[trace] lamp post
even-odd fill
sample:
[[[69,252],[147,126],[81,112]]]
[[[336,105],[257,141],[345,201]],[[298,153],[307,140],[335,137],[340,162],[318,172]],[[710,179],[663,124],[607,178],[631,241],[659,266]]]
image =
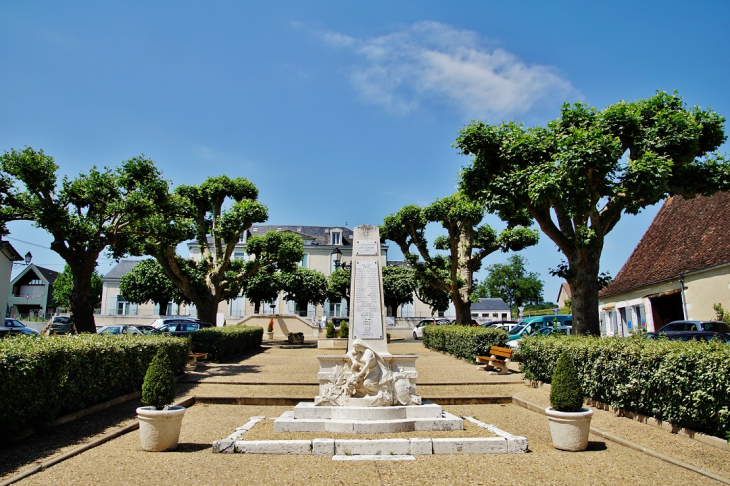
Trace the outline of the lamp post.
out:
[[[351,270],[352,264],[350,263],[346,263],[342,262],[342,253],[337,246],[331,253],[336,269]]]
[[[15,263],[14,261],[13,265],[13,268],[18,268],[23,266],[27,266],[31,263],[32,257],[32,255],[30,251],[29,251],[25,254],[24,259],[24,263],[19,263],[21,262]]]

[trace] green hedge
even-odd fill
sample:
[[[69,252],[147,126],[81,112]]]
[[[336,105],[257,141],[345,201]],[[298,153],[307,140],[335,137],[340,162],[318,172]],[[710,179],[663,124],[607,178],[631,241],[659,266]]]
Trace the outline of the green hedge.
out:
[[[219,328],[205,328],[193,333],[190,335],[195,353],[196,352],[208,353],[208,359],[215,360],[222,360],[244,352],[248,350],[260,347],[262,340],[263,332],[263,328],[259,327],[239,326],[227,326]]]
[[[485,356],[491,346],[497,346],[504,347],[509,339],[508,333],[500,329],[455,325],[431,325],[424,327],[423,343],[426,347],[447,353],[473,362],[475,356]]]
[[[159,348],[166,349],[175,373],[181,373],[185,366],[188,352],[188,342],[184,339],[161,336],[120,336],[79,335],[75,336],[27,337],[10,337],[0,340],[0,430],[0,436],[7,437],[25,427],[41,424],[64,414],[83,409],[128,393],[140,390],[148,366]]]
[[[687,342],[614,337],[610,338],[570,337],[531,337],[521,339],[519,357],[526,378],[551,383],[553,370],[560,354],[565,350],[573,357],[584,391],[589,398],[607,403],[614,407],[653,417],[680,426],[724,438],[730,431],[730,346],[719,342]]]

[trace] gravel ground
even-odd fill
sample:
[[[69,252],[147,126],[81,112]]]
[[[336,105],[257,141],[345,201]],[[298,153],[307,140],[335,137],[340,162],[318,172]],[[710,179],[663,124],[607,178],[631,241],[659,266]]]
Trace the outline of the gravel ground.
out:
[[[38,473],[18,483],[22,485],[136,484],[207,484],[221,482],[229,484],[408,484],[422,483],[455,484],[534,484],[559,485],[592,484],[602,485],[719,484],[711,479],[592,435],[587,452],[577,453],[557,451],[552,446],[546,417],[514,405],[468,405],[443,407],[450,412],[462,416],[471,416],[513,434],[528,437],[530,450],[528,454],[507,455],[420,456],[414,461],[385,462],[373,461],[332,461],[330,457],[227,454],[211,454],[211,442],[227,436],[253,416],[276,417],[292,407],[216,405],[199,403],[189,408],[185,417],[178,451],[163,453],[149,453],[139,450],[139,432],[129,433]],[[178,394],[204,396],[287,396],[312,400],[317,386],[205,384],[205,380],[251,383],[314,383],[318,366],[315,358],[325,350],[272,347],[250,355],[243,360],[197,368],[190,374],[204,383],[181,384]],[[516,395],[540,405],[547,405],[548,391],[526,387],[522,384],[497,385],[506,377],[478,372],[474,365],[423,348],[422,343],[406,342],[391,343],[390,351],[395,354],[418,353],[419,383],[455,383],[450,386],[419,385],[418,393],[423,396],[495,396]],[[0,450],[0,477],[5,479],[33,463],[55,456],[121,425],[133,422],[137,402],[128,402],[108,410],[13,443]],[[730,478],[730,453],[605,411],[595,410],[593,426]],[[259,434],[269,434],[269,423],[250,431],[245,438],[251,440]],[[482,380],[484,385],[460,385]],[[518,381],[522,378],[515,374],[508,377]]]

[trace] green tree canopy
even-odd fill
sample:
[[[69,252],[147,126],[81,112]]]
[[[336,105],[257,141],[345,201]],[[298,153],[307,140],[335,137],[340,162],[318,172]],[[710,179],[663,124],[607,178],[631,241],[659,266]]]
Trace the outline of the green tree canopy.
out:
[[[184,303],[189,304],[190,302],[173,284],[159,263],[153,259],[146,259],[141,261],[129,272],[120,279],[120,291],[125,300],[135,304],[140,304],[152,302],[159,306],[159,314],[165,314],[169,302]]]
[[[73,276],[70,265],[66,264],[63,271],[59,273],[53,284],[53,298],[55,306],[69,308],[73,297]],[[100,307],[102,294],[103,284],[98,271],[94,270],[91,283],[93,298],[94,309]]]
[[[403,207],[399,212],[386,217],[380,228],[381,239],[394,241],[399,246],[408,265],[415,270],[417,276],[425,284],[448,293],[455,307],[457,322],[467,324],[471,321],[471,297],[473,290],[473,274],[479,269],[484,258],[495,251],[515,251],[537,243],[538,231],[518,226],[511,227],[498,233],[487,224],[481,224],[485,213],[483,205],[474,202],[460,193],[438,200],[424,208],[413,205]],[[425,234],[426,225],[430,222],[439,223],[447,232],[447,236],[437,237],[434,242],[434,250],[443,250],[446,254],[430,252]]]
[[[268,269],[259,272],[249,277],[245,283],[244,294],[254,307],[254,313],[259,314],[261,303],[266,302],[273,302],[277,299],[282,287],[281,276],[279,272]]]
[[[520,255],[515,254],[509,257],[506,264],[494,264],[487,267],[488,276],[479,286],[479,297],[501,298],[511,307],[526,304],[538,305],[543,301],[543,283],[536,272],[527,272],[525,266],[526,260]]]
[[[306,310],[308,304],[319,305],[323,304],[327,297],[327,292],[328,288],[326,276],[320,272],[312,269],[299,267],[294,271],[281,274],[282,287],[285,300],[295,302],[300,310]]]
[[[331,302],[341,302],[341,300],[345,299],[349,310],[350,298],[351,274],[350,270],[338,269],[331,273],[328,279],[327,299]]]
[[[154,256],[182,295],[196,306],[199,318],[204,321],[215,322],[219,302],[235,299],[248,285],[248,280],[261,272],[293,271],[303,255],[303,243],[300,237],[290,232],[273,231],[261,236],[252,236],[246,241],[245,252],[253,258],[233,261],[232,254],[241,237],[253,224],[264,222],[268,217],[268,209],[257,200],[259,190],[247,179],[218,176],[208,178],[198,186],[179,185],[170,196],[168,204],[159,210],[157,219],[149,220],[144,236],[128,240],[114,247],[115,256],[129,254]],[[185,260],[176,253],[177,244],[193,239],[197,240],[201,258]]]
[[[60,255],[70,267],[73,277],[73,291],[69,308],[79,332],[95,333],[94,314],[95,300],[92,279],[99,255],[106,247],[118,244],[128,237],[139,233],[144,221],[156,215],[167,203],[168,186],[151,160],[139,156],[123,162],[119,168],[99,170],[95,167],[73,179],[64,176],[59,185],[56,172],[58,168],[52,157],[28,147],[21,151],[13,150],[4,154],[0,160],[0,195],[2,227],[10,220],[28,220],[52,234],[51,249]]]
[[[418,285],[418,281],[414,270],[410,268],[402,266],[391,266],[389,265],[382,268],[383,284],[384,304],[386,308],[390,308],[393,316],[397,316],[398,309],[401,305],[413,303],[413,297]]]
[[[724,118],[708,109],[687,108],[679,95],[661,92],[648,99],[617,103],[599,111],[582,103],[563,105],[560,117],[544,127],[527,128],[513,122],[491,125],[481,122],[473,122],[462,129],[455,144],[462,154],[473,156],[470,164],[462,170],[460,188],[508,221],[533,217],[544,233],[554,241],[568,261],[563,276],[571,286],[574,329],[579,333],[600,334],[598,310],[599,268],[605,237],[617,224],[623,213],[634,214],[670,195],[679,194],[688,197],[730,189],[730,166],[722,157],[710,154],[725,141]]]

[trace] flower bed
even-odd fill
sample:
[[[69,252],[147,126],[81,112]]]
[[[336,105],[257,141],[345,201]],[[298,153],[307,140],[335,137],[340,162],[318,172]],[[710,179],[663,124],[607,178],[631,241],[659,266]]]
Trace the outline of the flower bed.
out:
[[[724,438],[730,431],[730,346],[717,342],[685,342],[661,340],[646,340],[639,338],[597,338],[572,336],[574,337],[533,337],[520,339],[519,361],[527,379],[551,383],[553,371],[558,358],[563,351],[570,352],[576,364],[584,391],[589,398],[609,404],[613,407],[645,415],[683,427]]]

